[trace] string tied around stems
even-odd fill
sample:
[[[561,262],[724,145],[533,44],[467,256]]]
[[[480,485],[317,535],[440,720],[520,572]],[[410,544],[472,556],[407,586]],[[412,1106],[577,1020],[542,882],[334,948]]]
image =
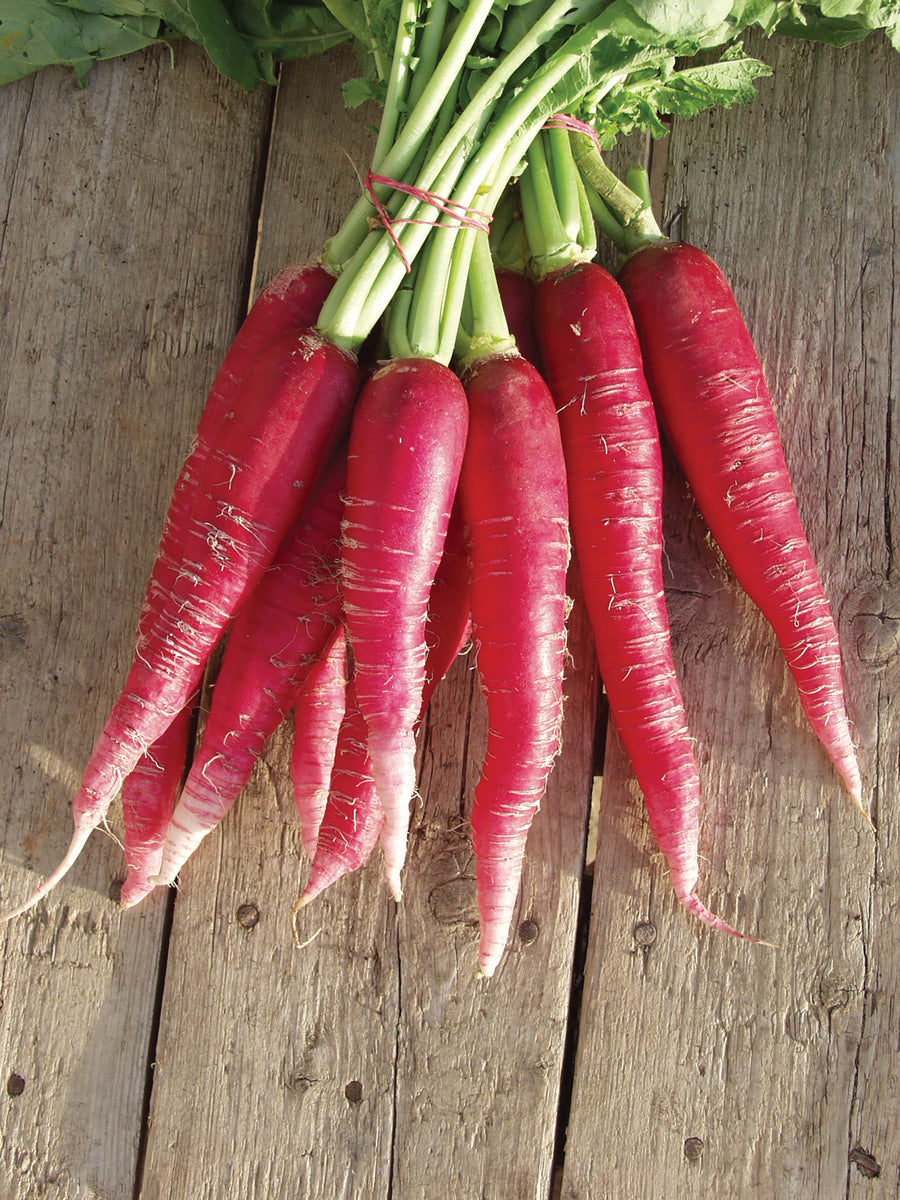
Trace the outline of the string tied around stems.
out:
[[[469,227],[489,233],[492,215],[428,190],[404,183],[367,170],[364,183],[370,200],[376,210],[377,218],[371,218],[373,226],[382,225],[395,245],[402,260],[407,274],[412,270],[393,225],[400,223],[437,226],[451,223],[446,221],[415,218],[392,217],[375,193],[375,184],[384,185],[410,196],[436,209],[461,227]]]
[[[602,148],[599,137],[594,127],[590,124],[564,113],[558,113],[547,120],[544,127],[548,129],[559,128],[581,133],[591,138],[596,145],[598,152],[602,154]]]

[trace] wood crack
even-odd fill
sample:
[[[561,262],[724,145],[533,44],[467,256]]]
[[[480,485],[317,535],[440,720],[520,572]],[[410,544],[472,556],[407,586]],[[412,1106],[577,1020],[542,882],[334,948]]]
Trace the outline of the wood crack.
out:
[[[398,1118],[401,1023],[403,1011],[403,983],[399,920],[394,921],[394,938],[397,967],[397,991],[398,1003],[395,1029],[393,1071],[393,1089],[391,1109],[391,1122],[388,1141],[389,1149],[388,1164],[387,1197],[391,1198],[394,1194],[394,1181],[398,1147]]]
[[[163,1002],[167,974],[166,970],[173,923],[176,892],[173,887],[167,896],[165,916],[160,938],[156,994],[154,1000],[144,1071],[144,1088],[142,1100],[133,1192],[133,1200],[140,1200],[143,1188],[143,1180],[150,1129],[150,1114]]]

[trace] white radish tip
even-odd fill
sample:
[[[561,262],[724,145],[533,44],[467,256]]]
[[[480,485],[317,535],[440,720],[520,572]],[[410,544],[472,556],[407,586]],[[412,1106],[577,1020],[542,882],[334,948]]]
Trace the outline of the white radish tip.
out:
[[[293,905],[290,916],[291,928],[295,947],[300,948],[300,939],[297,921],[300,910],[312,901],[318,893],[313,891],[311,894],[308,888],[298,898]]]
[[[849,794],[851,802],[856,810],[861,814],[866,823],[873,832],[875,832],[875,826],[870,814],[863,805],[862,796],[860,790],[851,790]]]
[[[0,921],[7,922],[31,909],[53,889],[68,872],[77,860],[89,837],[94,825],[86,828],[76,828],[63,859],[52,873],[47,876],[27,900],[15,908],[0,915]]]
[[[484,961],[480,961],[478,967],[478,977],[486,979],[493,977],[499,960],[493,958]]]
[[[678,895],[687,910],[714,930],[725,933],[753,944],[778,949],[778,945],[742,932],[729,925],[706,908],[694,892],[684,895]]]
[[[120,909],[127,910],[136,905],[156,888],[152,878],[137,872],[130,871],[122,885],[119,900]]]
[[[174,886],[177,878],[177,872],[166,871],[148,877],[148,882],[153,886]]]
[[[388,870],[386,873],[386,879],[391,896],[399,904],[402,900],[402,888],[400,874],[399,870]]]

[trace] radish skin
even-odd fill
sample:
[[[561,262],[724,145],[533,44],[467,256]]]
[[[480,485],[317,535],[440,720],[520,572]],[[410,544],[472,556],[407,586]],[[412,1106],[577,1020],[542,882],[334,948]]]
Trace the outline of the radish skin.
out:
[[[235,399],[238,387],[258,354],[271,339],[291,329],[310,327],[315,323],[322,305],[334,282],[334,277],[318,263],[304,263],[284,269],[263,288],[241,325],[218,370],[203,407],[192,446],[177,478],[139,620],[139,637],[143,638],[160,605],[171,591],[182,560],[182,549],[197,488],[199,476],[213,440]]]
[[[293,915],[339,878],[365,864],[379,839],[385,816],[375,788],[374,776],[366,745],[366,728],[356,700],[355,684],[348,686],[345,714],[340,727],[326,807],[319,829],[309,882],[294,907]],[[435,689],[469,640],[468,568],[461,516],[454,507],[442,557],[431,592],[426,629],[427,656],[419,726]],[[294,920],[295,940],[299,940]]]
[[[558,422],[551,396],[537,370],[516,353],[478,360],[463,376],[470,407],[468,440],[458,492],[468,536],[471,575],[470,600],[476,665],[488,708],[489,730],[486,755],[473,800],[472,823],[481,928],[479,964],[481,975],[492,976],[503,953],[518,893],[527,834],[540,801],[559,745],[567,611],[566,574],[569,556],[566,474]]]
[[[367,750],[368,729],[358,703],[355,682],[352,678],[347,688],[344,711],[338,734],[325,809],[318,829],[310,879],[291,911],[295,942],[299,943],[296,922],[298,912],[338,879],[364,865],[379,841],[385,818],[384,809],[377,792],[373,766]]]
[[[635,252],[624,264],[618,275],[635,319],[649,383],[668,438],[711,533],[741,586],[770,622],[798,688],[800,702],[813,729],[834,764],[856,806],[869,819],[862,806],[862,785],[844,702],[840,649],[833,618],[800,520],[761,364],[727,281],[715,263],[699,249],[683,243],[660,242]]]
[[[445,676],[469,640],[471,633],[471,624],[469,602],[469,568],[464,525],[460,505],[454,502],[441,559],[430,594],[425,629],[427,652],[424,689],[419,717],[421,721],[436,687]]]
[[[346,479],[346,451],[340,451],[324,473],[306,507],[234,621],[212,692],[212,699],[202,741],[172,815],[156,883],[170,885],[202,840],[218,825],[242,792],[264,747],[289,710],[297,692],[335,641],[343,643],[338,566],[343,487]]]
[[[356,695],[368,729],[367,745],[385,818],[381,839],[389,888],[396,899],[401,897],[400,873],[405,857],[411,801],[415,791],[415,726],[421,706],[426,660],[425,625],[430,592],[441,557],[465,444],[467,413],[465,393],[453,371],[430,359],[395,360],[374,374],[361,392],[352,422],[342,543],[342,581],[346,629],[353,654]]]
[[[671,650],[662,571],[662,464],[656,417],[643,372],[640,348],[625,296],[613,277],[598,264],[584,263],[548,276],[538,285],[535,314],[546,378],[558,411],[567,468],[571,531],[601,672],[613,719],[645,799],[652,835],[665,856],[676,896],[690,911],[712,927],[733,934],[737,932],[713,914],[697,899],[700,781]]]
[[[504,313],[510,332],[515,339],[518,350],[526,360],[541,370],[541,350],[535,327],[535,285],[525,275],[509,270],[497,269],[496,278]]]
[[[179,571],[150,630],[140,640],[125,686],[97,741],[72,807],[74,834],[61,862],[24,903],[5,915],[7,920],[33,906],[63,878],[79,856],[92,830],[102,822],[123,781],[150,745],[168,728],[199,683],[204,664],[227,624],[262,574],[302,508],[318,476],[346,430],[359,379],[355,359],[314,332],[288,331],[265,344],[238,389],[233,410],[224,417],[203,465]]]
[[[127,873],[120,894],[121,908],[133,907],[156,886],[153,877],[158,872],[174,803],[186,769],[190,737],[194,724],[194,696],[182,709],[170,726],[154,743],[126,779],[122,788],[123,836]]]
[[[311,861],[315,855],[319,830],[326,808],[340,727],[344,716],[347,681],[347,644],[344,630],[341,626],[329,649],[318,661],[294,697],[294,732],[291,757],[291,775],[295,804],[300,822],[302,844]]]
[[[286,267],[263,288],[234,337],[207,395],[192,446],[176,480],[138,623],[138,643],[144,643],[161,602],[174,586],[199,477],[212,440],[235,397],[240,382],[264,344],[287,329],[312,326],[334,282],[334,276],[318,263],[312,262]],[[136,780],[123,783],[124,842],[130,870],[121,890],[123,907],[133,905],[152,888],[148,878],[157,872],[166,828],[159,824],[168,808],[168,816],[184,770],[191,708],[174,722],[174,728],[148,749],[135,768]]]

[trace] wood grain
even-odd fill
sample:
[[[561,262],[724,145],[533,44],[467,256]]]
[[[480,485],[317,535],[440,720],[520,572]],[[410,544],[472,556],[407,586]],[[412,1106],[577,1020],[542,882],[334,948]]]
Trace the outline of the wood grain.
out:
[[[882,38],[840,52],[785,42],[755,47],[776,69],[751,106],[675,124],[665,158],[663,220],[721,261],[763,351],[800,505],[844,639],[848,691],[877,838],[851,813],[807,728],[769,631],[725,571],[669,458],[666,538],[673,637],[704,784],[702,897],[727,919],[778,943],[778,951],[738,944],[701,929],[676,906],[614,730],[605,743],[592,911],[579,920],[598,702],[594,657],[574,570],[564,747],[533,829],[513,937],[494,980],[477,980],[474,877],[467,821],[487,729],[473,669],[463,656],[437,693],[420,738],[419,781],[402,906],[388,900],[378,857],[302,911],[301,949],[292,945],[287,914],[307,875],[288,780],[289,724],[273,737],[238,805],[185,868],[178,888],[122,915],[111,897],[123,872],[120,848],[97,833],[68,879],[32,913],[3,929],[0,1195],[14,1200],[335,1197],[632,1200],[665,1197],[890,1197],[900,1188],[896,945],[900,590],[896,575],[900,458],[897,388],[898,62]],[[103,65],[80,92],[66,73],[46,71],[0,93],[2,224],[0,358],[0,730],[3,905],[21,899],[60,856],[69,835],[67,803],[128,664],[136,614],[169,494],[211,378],[252,294],[284,264],[316,254],[351,204],[373,138],[341,104],[340,85],[355,70],[348,50],[286,67],[280,86],[248,96],[217,79],[199,51],[182,46]]]
[[[777,42],[754,47],[776,70],[752,106],[675,126],[668,155],[663,219],[716,257],[732,282],[769,376],[802,515],[844,636],[847,686],[877,838],[850,809],[806,725],[769,628],[740,594],[706,535],[671,461],[666,539],[673,638],[704,785],[701,892],[715,910],[742,929],[777,942],[778,950],[742,945],[697,928],[673,903],[614,733],[606,759],[586,984],[562,1197],[752,1196],[814,1198],[897,1194],[896,1130],[885,1115],[895,1088],[893,1034],[888,1032],[898,982],[894,929],[897,896],[893,847],[897,788],[896,715],[888,702],[898,680],[894,514],[898,483],[895,330],[891,315],[896,293],[896,159],[898,74],[896,56],[883,44],[838,52]],[[882,1088],[879,1105],[868,1084],[876,1060]],[[882,1164],[878,1176],[868,1177],[860,1152]]]
[[[536,930],[516,939],[502,971],[491,984],[476,978],[477,935],[468,812],[487,733],[470,662],[462,660],[436,697],[422,736],[420,788],[402,906],[393,905],[382,882],[380,857],[302,912],[299,952],[289,942],[288,913],[305,871],[287,781],[288,729],[274,737],[235,816],[210,838],[182,876],[169,952],[145,1176],[145,1194],[260,1197],[310,1195],[430,1196],[436,1172],[455,1180],[460,1193],[543,1197],[549,1186],[567,1012],[586,816],[591,781],[593,654],[583,620],[571,630],[568,743],[532,835],[520,909]],[[353,68],[348,56],[335,55],[284,72],[272,135],[258,253],[258,276],[266,279],[285,262],[313,255],[336,226],[357,181],[349,160],[364,161],[372,145],[359,120],[338,108],[338,81]],[[182,1129],[183,1113],[199,1077],[205,1081],[202,1128]],[[266,912],[250,934],[238,930],[235,913],[248,902]],[[324,98],[328,116],[308,102],[312,96]],[[203,1003],[212,983],[217,1004]]]
[[[20,901],[58,860],[70,835],[69,799],[127,666],[136,614],[174,477],[191,435],[215,361],[233,332],[240,305],[221,298],[239,296],[256,197],[265,97],[239,101],[195,53],[177,73],[164,52],[104,65],[80,91],[67,71],[45,71],[3,91],[4,144],[18,151],[5,160],[0,346],[3,407],[2,598],[0,602],[4,852],[0,885],[4,906]],[[112,898],[123,868],[116,842],[98,832],[64,884],[35,910],[3,929],[5,944],[0,1035],[5,1083],[0,1190],[4,1197],[128,1197],[136,1177],[165,911],[164,895],[133,913],[121,914]]]

